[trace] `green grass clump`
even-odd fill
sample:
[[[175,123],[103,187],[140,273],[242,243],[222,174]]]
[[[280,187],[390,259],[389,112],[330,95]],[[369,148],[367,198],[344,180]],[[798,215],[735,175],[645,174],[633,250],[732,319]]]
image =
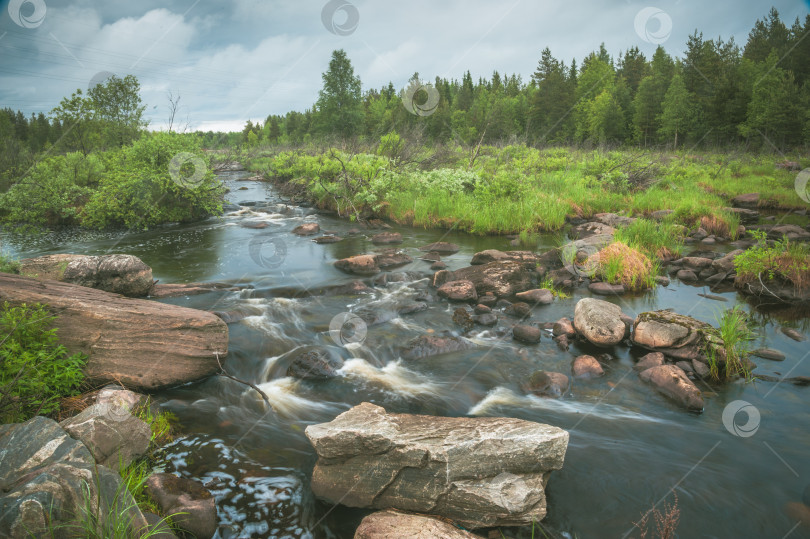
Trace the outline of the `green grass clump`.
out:
[[[792,284],[796,291],[803,291],[810,287],[810,244],[791,242],[786,238],[769,243],[766,238],[766,233],[761,231],[752,231],[757,243],[735,258],[734,264],[737,275],[735,282],[739,286],[760,281],[773,280],[780,281]]]
[[[659,223],[647,219],[639,218],[626,227],[617,229],[613,240],[635,246],[643,253],[651,258],[667,259],[677,257],[682,251],[684,239],[680,227],[671,223]]]
[[[137,528],[132,521],[137,514],[138,505],[130,490],[142,488],[146,478],[140,472],[132,471],[129,476],[123,480],[117,489],[112,500],[102,500],[99,494],[101,485],[96,484],[93,489],[89,483],[85,482],[82,489],[82,503],[79,512],[71,522],[53,527],[49,531],[51,537],[61,537],[64,531],[70,536],[92,539],[129,539],[136,537],[143,539],[172,531],[169,517],[164,517],[156,524],[148,529]]]
[[[615,241],[590,257],[596,264],[596,273],[604,282],[623,285],[626,290],[637,291],[653,288],[656,283],[655,278],[659,271],[659,265],[642,252],[640,248],[620,241]]]
[[[566,299],[572,297],[562,290],[555,287],[552,279],[547,277],[539,284],[539,288],[549,290],[552,294],[554,296],[560,299]]]
[[[710,331],[711,334],[722,340],[722,347],[724,358],[718,357],[718,352],[710,347],[708,355],[709,361],[710,375],[715,381],[728,380],[736,376],[744,376],[747,380],[751,378],[750,371],[746,365],[747,359],[751,352],[748,345],[755,337],[754,333],[750,328],[750,321],[746,312],[738,305],[731,309],[725,310],[718,319],[718,328]]]
[[[51,327],[55,316],[51,315],[45,306],[38,304],[13,306],[6,302],[0,308],[0,423],[25,421],[37,415],[46,415],[55,413],[59,410],[60,400],[66,397],[76,395],[84,379],[83,368],[87,357],[79,353],[70,355],[64,346],[57,344],[57,329]]]

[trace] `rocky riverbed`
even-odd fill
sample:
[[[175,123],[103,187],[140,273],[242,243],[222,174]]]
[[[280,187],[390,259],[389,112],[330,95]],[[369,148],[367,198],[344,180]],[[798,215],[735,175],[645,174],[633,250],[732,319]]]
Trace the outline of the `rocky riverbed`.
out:
[[[250,181],[233,191],[227,215],[207,222],[127,235],[60,234],[34,240],[6,238],[20,255],[127,253],[142,259],[166,292],[141,301],[208,312],[228,327],[226,372],[261,388],[270,404],[253,388],[219,375],[179,387],[145,389],[182,420],[183,436],[162,451],[160,470],[200,483],[215,499],[218,537],[376,537],[388,530],[426,526],[438,535],[486,534],[495,525],[508,537],[530,537],[532,526],[512,527],[542,514],[549,533],[624,535],[647,509],[676,490],[684,517],[679,534],[717,536],[786,533],[801,520],[802,494],[810,472],[802,455],[808,443],[806,342],[800,341],[810,328],[801,305],[766,313],[749,307],[729,271],[729,253],[747,246],[692,230],[684,257],[667,261],[670,278],[644,294],[611,289],[566,266],[552,237],[542,238],[535,250],[511,245],[508,239],[350,223],[281,201],[268,185]],[[566,433],[565,459],[540,467],[500,468],[493,452],[476,480],[491,493],[501,491],[519,518],[500,516],[477,522],[435,497],[449,488],[464,493],[472,476],[461,474],[448,483],[431,483],[439,463],[411,466],[413,477],[396,473],[408,459],[433,451],[406,440],[426,416],[457,419],[483,435],[477,420],[509,419],[492,431],[504,440],[504,429],[555,429]],[[706,337],[723,309],[743,304],[757,333],[755,364],[759,382],[714,383],[707,375],[707,351],[718,345]],[[386,468],[391,475],[367,484],[369,501],[334,505],[343,495],[353,460],[364,469]],[[623,226],[620,216],[601,216],[571,236],[585,254],[604,244],[611,228]],[[363,440],[372,415],[383,434],[359,449],[338,445],[324,453],[318,445],[322,436]],[[571,296],[563,298],[540,286],[544,274]],[[435,515],[431,518],[374,510],[385,506]],[[521,462],[519,446],[500,449]],[[452,430],[436,427],[436,440],[446,440]],[[449,521],[477,529],[464,533]],[[389,450],[365,451],[375,443]],[[420,496],[404,487],[418,484]],[[719,520],[717,514],[746,516]]]

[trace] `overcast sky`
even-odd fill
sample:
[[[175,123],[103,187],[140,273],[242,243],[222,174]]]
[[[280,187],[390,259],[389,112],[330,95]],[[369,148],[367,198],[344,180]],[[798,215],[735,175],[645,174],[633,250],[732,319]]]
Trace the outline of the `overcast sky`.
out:
[[[365,88],[386,86],[390,80],[400,89],[417,70],[422,78],[430,81],[437,75],[458,79],[468,68],[476,78],[498,72],[519,74],[528,81],[545,46],[568,63],[575,57],[579,61],[603,41],[613,56],[636,44],[649,57],[659,42],[673,55],[682,55],[687,36],[697,28],[707,37],[733,38],[743,46],[753,24],[774,5],[788,25],[807,14],[809,2],[797,0],[750,1],[730,0],[511,0],[495,1],[473,0],[428,1],[300,0],[295,1],[249,0],[213,1],[207,0],[0,0],[0,106],[31,112],[48,111],[78,87],[84,89],[98,72],[136,75],[142,84],[142,95],[153,130],[161,128],[167,116],[167,91],[181,95],[181,118],[188,119],[194,129],[239,130],[248,118],[261,121],[268,115],[306,109],[315,102],[332,49],[345,48]]]

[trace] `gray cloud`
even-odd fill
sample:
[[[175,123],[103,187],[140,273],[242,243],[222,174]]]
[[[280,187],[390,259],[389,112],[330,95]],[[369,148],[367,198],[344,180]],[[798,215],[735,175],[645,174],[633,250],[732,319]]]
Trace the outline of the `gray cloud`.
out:
[[[166,92],[181,94],[181,116],[200,129],[239,129],[248,118],[261,121],[269,114],[305,109],[314,103],[332,49],[345,48],[366,88],[379,88],[391,81],[400,89],[415,71],[428,80],[438,75],[457,79],[469,68],[475,79],[493,72],[518,73],[528,81],[544,46],[566,61],[580,60],[603,42],[613,55],[637,45],[649,56],[654,51],[656,38],[646,41],[636,31],[634,21],[640,10],[650,6],[662,10],[671,22],[671,32],[662,44],[670,53],[681,56],[688,35],[698,28],[707,37],[733,38],[742,46],[756,19],[764,16],[771,5],[719,0],[711,3],[686,0],[660,2],[584,0],[576,1],[505,1],[467,0],[390,2],[351,0],[360,17],[356,31],[345,37],[328,32],[320,20],[325,0],[288,1],[238,0],[228,3],[207,0],[112,2],[31,0],[21,6],[27,16],[33,11],[32,1],[44,1],[48,12],[37,28],[18,27],[8,13],[9,2],[4,0],[0,14],[0,105],[29,112],[47,111],[77,88],[84,88],[98,71],[138,75],[152,128],[160,128],[167,114]],[[787,24],[807,13],[807,5],[793,0],[773,0]],[[661,34],[660,21],[650,20],[647,29],[652,37]]]

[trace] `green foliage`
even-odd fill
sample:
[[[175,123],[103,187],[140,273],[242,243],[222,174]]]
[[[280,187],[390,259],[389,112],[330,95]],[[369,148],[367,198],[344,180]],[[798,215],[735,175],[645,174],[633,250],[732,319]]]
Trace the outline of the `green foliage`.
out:
[[[138,409],[134,411],[134,415],[149,425],[151,431],[150,446],[150,452],[169,443],[173,440],[178,420],[176,416],[170,412],[162,411],[155,413],[150,405],[150,399],[148,396],[145,402],[140,405]]]
[[[320,91],[316,106],[319,112],[319,127],[322,133],[335,134],[345,137],[352,136],[358,132],[363,122],[363,108],[361,98],[361,85],[360,78],[354,74],[354,67],[343,49],[333,51],[328,70],[322,74],[323,87]]]
[[[105,155],[107,171],[80,213],[80,225],[95,228],[122,226],[129,228],[145,229],[162,223],[193,221],[221,212],[222,197],[224,189],[209,167],[205,155],[199,150],[199,143],[196,139],[175,133],[153,133],[144,135],[132,145]],[[182,178],[188,171],[181,168],[176,182],[169,170],[171,160],[183,152],[193,154],[202,165],[201,177],[186,181]]]
[[[24,421],[39,414],[46,415],[58,411],[61,398],[75,395],[84,378],[83,367],[87,358],[81,354],[69,355],[65,348],[57,343],[56,329],[50,327],[55,317],[49,313],[46,307],[39,304],[12,306],[6,301],[0,309],[0,419],[3,423]]]
[[[683,246],[684,238],[679,227],[670,223],[658,223],[647,219],[639,218],[626,227],[618,228],[614,234],[614,240],[634,246],[650,258],[662,258],[674,256],[680,253]]]
[[[773,242],[768,242],[766,232],[753,230],[752,233],[757,243],[735,258],[734,263],[737,274],[736,283],[741,284],[751,283],[761,280],[780,280],[791,283],[798,292],[810,286],[810,244],[791,242],[786,238]]]
[[[20,268],[20,264],[17,260],[10,256],[4,254],[0,251],[0,272],[7,273],[15,274],[19,274]]]
[[[722,341],[722,354],[718,353],[714,348],[710,347],[708,356],[709,360],[710,374],[714,380],[728,380],[737,376],[742,376],[748,379],[752,378],[746,364],[747,357],[751,354],[748,344],[755,339],[755,334],[750,328],[751,323],[747,314],[741,306],[737,305],[732,309],[725,310],[718,319],[718,328],[710,330],[710,334]]]
[[[104,172],[105,166],[101,158],[96,154],[86,155],[80,152],[72,152],[67,154],[47,158],[35,165],[28,175],[13,185],[7,192],[0,195],[0,210],[3,220],[10,223],[20,223],[43,226],[78,224],[79,220],[79,212],[100,180]]]

